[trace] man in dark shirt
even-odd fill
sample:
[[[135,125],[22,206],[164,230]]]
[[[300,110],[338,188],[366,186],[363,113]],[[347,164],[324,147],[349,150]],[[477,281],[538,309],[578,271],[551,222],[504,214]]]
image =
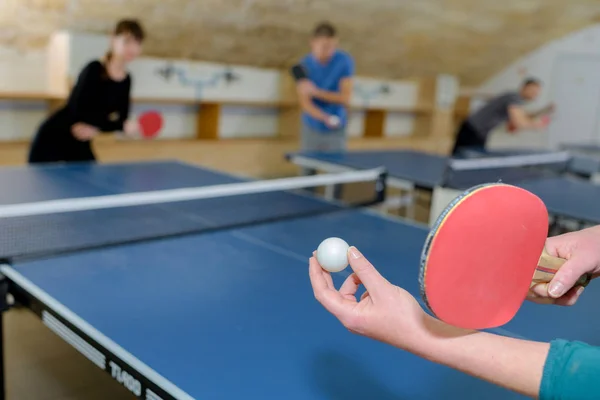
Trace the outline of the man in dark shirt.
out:
[[[551,106],[535,113],[527,113],[524,109],[524,104],[537,98],[541,89],[541,84],[537,79],[529,78],[523,83],[519,92],[508,92],[491,99],[487,104],[467,118],[462,124],[457,135],[451,156],[458,156],[463,148],[476,148],[485,149],[486,143],[490,133],[500,124],[508,122],[513,127],[512,132],[523,129],[543,129],[547,124],[537,117],[551,111]]]

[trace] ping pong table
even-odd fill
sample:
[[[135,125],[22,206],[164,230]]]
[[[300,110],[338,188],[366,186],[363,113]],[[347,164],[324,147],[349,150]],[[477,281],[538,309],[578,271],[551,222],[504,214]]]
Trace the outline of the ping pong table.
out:
[[[448,178],[448,166],[449,158],[441,155],[409,150],[379,151],[349,151],[340,153],[328,152],[301,152],[286,155],[289,161],[304,168],[332,172],[366,169],[378,166],[385,167],[389,175],[388,186],[413,192],[417,189],[433,192],[437,189],[450,189],[450,195],[443,195],[445,203],[461,191],[478,184],[501,181],[521,187],[534,193],[542,199],[553,216],[577,221],[582,225],[587,223],[600,224],[600,209],[597,205],[597,200],[600,196],[600,185],[595,184],[586,179],[564,175],[557,171],[530,170],[518,167],[463,171]],[[593,172],[588,168],[597,168],[596,164],[589,165],[590,160],[575,156],[572,163],[578,171],[585,166],[587,174]],[[502,156],[518,154],[518,152],[498,151],[488,153],[488,156]],[[411,205],[410,201],[391,205]],[[414,209],[409,208],[409,216],[414,216]]]
[[[3,262],[0,289],[36,313],[46,326],[131,392],[137,398],[150,400],[169,399],[376,399],[380,400],[460,398],[465,399],[517,399],[521,396],[375,341],[350,333],[314,300],[307,270],[308,257],[324,237],[338,236],[357,246],[392,283],[400,285],[418,297],[418,268],[421,249],[428,232],[426,227],[364,209],[348,208],[297,192],[273,192],[194,202],[195,216],[217,224],[235,217],[239,220],[280,212],[309,210],[332,206],[329,212],[145,241],[101,247],[41,257],[19,257]],[[88,164],[0,169],[0,185],[11,190],[0,191],[0,205],[234,183],[242,180],[219,172],[175,162],[94,165]],[[600,291],[592,285],[574,308],[524,305],[514,320],[501,329],[492,330],[503,335],[545,341],[561,337],[600,345],[600,320],[586,317],[594,315],[600,300]],[[111,220],[100,213],[88,233],[80,229],[80,235],[101,233],[96,226],[106,226],[118,236]],[[141,215],[132,208],[142,230],[153,222],[154,213]],[[52,233],[65,240],[79,240],[76,236],[61,230]],[[333,276],[337,286],[350,274],[347,270]],[[176,223],[186,223],[174,213]]]

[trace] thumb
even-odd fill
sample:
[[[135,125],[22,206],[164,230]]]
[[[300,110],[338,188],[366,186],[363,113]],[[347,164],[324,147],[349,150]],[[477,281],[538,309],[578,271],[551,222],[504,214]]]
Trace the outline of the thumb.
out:
[[[352,246],[349,250],[349,262],[352,269],[358,277],[367,290],[371,293],[371,297],[376,294],[378,288],[387,283],[387,282],[376,269],[362,254],[356,247]]]
[[[556,273],[552,280],[548,285],[548,292],[551,297],[557,298],[562,296],[575,286],[578,280],[589,271],[590,268],[584,260],[583,262],[580,258],[574,257],[565,262],[561,268]]]

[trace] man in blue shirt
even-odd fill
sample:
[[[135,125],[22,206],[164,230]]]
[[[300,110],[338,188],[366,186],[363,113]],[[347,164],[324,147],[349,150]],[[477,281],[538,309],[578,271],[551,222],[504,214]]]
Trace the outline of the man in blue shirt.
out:
[[[304,57],[300,63],[303,74],[302,78],[297,76],[297,90],[302,113],[301,147],[303,151],[342,151],[346,149],[346,129],[348,122],[348,107],[350,103],[352,92],[352,78],[354,74],[354,62],[350,55],[338,49],[338,41],[335,28],[330,23],[321,23],[315,28],[311,42],[311,53]]]

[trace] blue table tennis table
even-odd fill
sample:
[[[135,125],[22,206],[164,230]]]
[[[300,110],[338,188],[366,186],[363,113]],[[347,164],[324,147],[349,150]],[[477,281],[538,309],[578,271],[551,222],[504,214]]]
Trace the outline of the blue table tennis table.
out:
[[[286,155],[289,161],[304,168],[332,172],[366,169],[377,167],[385,167],[389,175],[388,186],[412,191],[420,189],[432,192],[436,188],[443,187],[460,191],[479,184],[500,181],[522,187],[534,193],[544,201],[550,213],[556,217],[574,220],[582,224],[600,224],[600,208],[597,201],[600,196],[600,185],[593,183],[588,179],[565,175],[555,171],[530,170],[518,167],[465,171],[448,177],[449,158],[441,155],[409,150],[371,151],[321,152],[301,152]],[[582,156],[575,156],[570,164],[580,173],[584,167],[586,173],[592,173],[591,168],[599,168],[591,160]],[[518,154],[518,152],[497,151],[488,153],[488,156],[502,156]]]
[[[308,277],[307,259],[324,237],[339,236],[361,249],[387,279],[418,296],[418,268],[421,249],[429,230],[423,226],[361,209],[342,207],[335,203],[330,212],[225,229],[40,257],[7,259],[0,268],[3,278],[0,289],[37,314],[46,326],[140,399],[379,399],[520,399],[513,393],[375,341],[350,333],[314,300]],[[0,169],[0,185],[11,190],[0,191],[0,205],[241,182],[238,178],[215,171],[174,162],[101,165],[75,164],[67,166],[8,168]],[[545,342],[560,337],[600,345],[600,320],[595,318],[600,292],[593,284],[574,308],[539,306],[526,303],[514,320],[495,333]],[[216,212],[214,201],[195,205],[195,212],[208,222],[259,215],[292,208],[299,211],[321,208],[325,201],[297,192],[275,192],[228,198],[227,211]],[[336,286],[348,275],[348,270],[334,276]],[[113,223],[98,216],[97,225]]]

